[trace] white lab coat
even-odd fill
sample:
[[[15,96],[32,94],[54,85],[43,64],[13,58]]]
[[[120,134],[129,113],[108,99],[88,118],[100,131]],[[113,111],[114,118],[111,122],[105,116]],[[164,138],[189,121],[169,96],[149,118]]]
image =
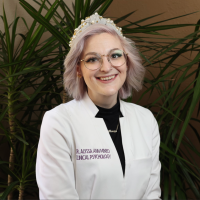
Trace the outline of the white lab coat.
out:
[[[125,156],[125,177],[123,174],[120,160],[113,142],[110,136],[104,121],[102,118],[94,118],[99,110],[91,100],[86,92],[84,98],[79,101],[73,100],[67,103],[64,103],[46,112],[42,121],[40,137],[37,154],[36,169],[36,177],[39,190],[40,199],[109,199],[151,199],[155,200],[160,199],[161,192],[160,185],[160,175],[161,165],[159,159],[159,155],[160,137],[157,123],[152,113],[147,109],[132,103],[126,103],[120,99],[120,107],[123,117],[120,118],[120,123],[123,147]]]

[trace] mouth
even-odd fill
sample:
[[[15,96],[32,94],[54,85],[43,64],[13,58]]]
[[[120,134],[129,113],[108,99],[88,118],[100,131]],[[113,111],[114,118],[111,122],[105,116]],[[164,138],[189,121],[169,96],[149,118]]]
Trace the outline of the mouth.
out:
[[[114,74],[116,75],[113,75],[105,77],[96,77],[97,80],[103,83],[109,83],[113,81],[114,81],[118,74]]]

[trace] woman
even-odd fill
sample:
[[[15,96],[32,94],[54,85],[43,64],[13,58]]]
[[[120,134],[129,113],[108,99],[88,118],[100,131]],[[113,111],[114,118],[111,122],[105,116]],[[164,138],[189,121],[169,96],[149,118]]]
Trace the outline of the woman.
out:
[[[152,113],[147,109],[132,103],[127,103],[121,100],[130,96],[133,89],[139,91],[142,86],[142,82],[145,70],[141,63],[137,49],[132,46],[132,41],[123,37],[121,30],[109,19],[103,18],[96,13],[83,21],[81,25],[76,29],[73,37],[70,43],[71,48],[65,60],[64,85],[69,94],[74,97],[74,100],[60,105],[45,113],[42,124],[40,138],[37,155],[36,176],[41,199],[154,199],[160,199],[161,192],[160,187],[160,173],[161,165],[159,159],[159,153],[160,137],[157,123]]]

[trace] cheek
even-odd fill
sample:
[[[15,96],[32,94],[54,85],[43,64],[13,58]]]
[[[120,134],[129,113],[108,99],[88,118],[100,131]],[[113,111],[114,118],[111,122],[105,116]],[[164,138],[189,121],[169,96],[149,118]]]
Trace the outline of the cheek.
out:
[[[87,71],[84,71],[83,74],[84,79],[86,83],[90,84],[90,82],[96,80],[96,79],[93,73],[89,71],[85,72]]]
[[[128,72],[127,68],[124,68],[123,72],[122,70],[121,73],[122,77],[121,75],[121,81],[124,83],[127,77]]]
[[[128,71],[128,70],[127,66],[124,66],[123,70],[121,72],[122,75],[126,78]]]

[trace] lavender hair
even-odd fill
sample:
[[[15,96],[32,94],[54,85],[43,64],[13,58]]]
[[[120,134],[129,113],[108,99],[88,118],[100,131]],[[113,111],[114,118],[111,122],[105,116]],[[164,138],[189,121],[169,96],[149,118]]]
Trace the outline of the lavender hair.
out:
[[[139,52],[135,46],[135,43],[130,39],[119,36],[115,30],[105,25],[99,24],[95,24],[91,26],[86,29],[79,35],[75,39],[71,48],[65,59],[64,64],[64,69],[65,69],[63,77],[64,81],[64,87],[68,94],[74,98],[74,99],[78,100],[82,99],[84,94],[87,90],[87,86],[83,78],[77,78],[77,72],[76,68],[84,48],[84,45],[87,39],[91,36],[102,33],[108,33],[119,38],[120,41],[125,52],[128,53],[127,64],[128,70],[126,79],[123,85],[119,90],[119,96],[121,99],[125,99],[131,95],[133,89],[137,91],[142,89],[144,75],[145,73],[145,69],[142,65],[142,61],[140,57]]]

